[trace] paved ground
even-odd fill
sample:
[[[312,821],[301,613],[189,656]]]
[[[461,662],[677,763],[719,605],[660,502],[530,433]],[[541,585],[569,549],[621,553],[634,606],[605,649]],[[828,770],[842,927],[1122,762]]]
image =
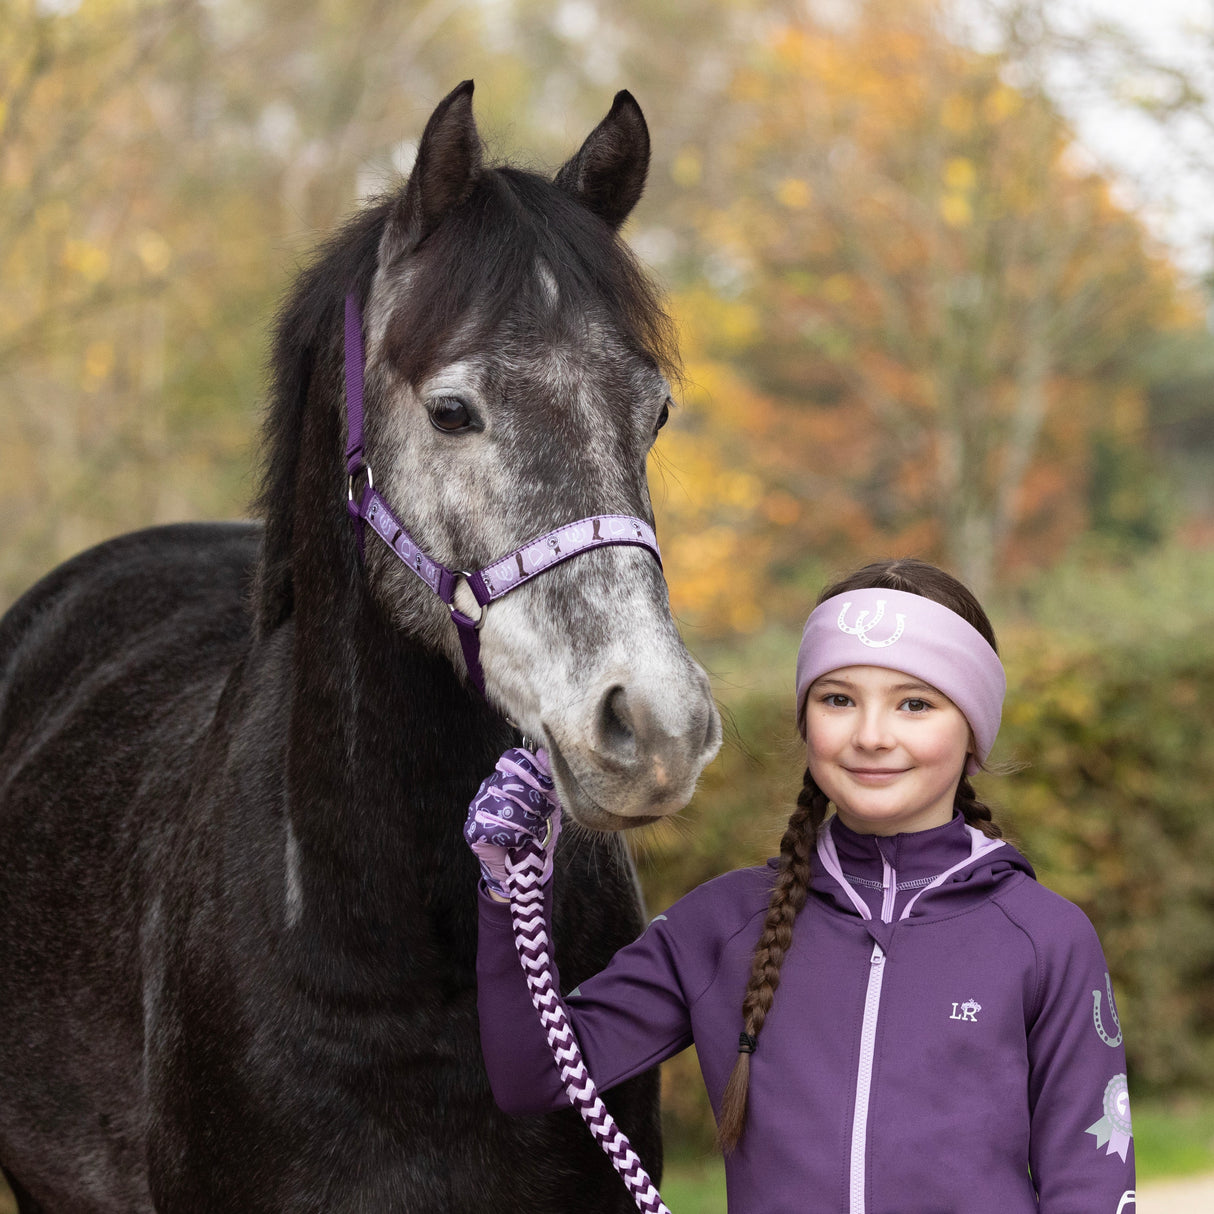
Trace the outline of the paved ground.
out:
[[[1138,1204],[1127,1208],[1124,1214],[1199,1214],[1214,1214],[1214,1175],[1183,1180],[1149,1182],[1137,1188]]]

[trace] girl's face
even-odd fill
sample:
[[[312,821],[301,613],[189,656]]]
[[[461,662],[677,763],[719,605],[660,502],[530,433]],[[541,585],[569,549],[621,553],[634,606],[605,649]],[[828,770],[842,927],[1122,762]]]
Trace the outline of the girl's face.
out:
[[[825,674],[811,685],[806,705],[808,767],[820,789],[833,803],[843,824],[859,833],[883,835],[926,830],[946,823],[952,818],[955,795],[971,745],[969,723],[956,705],[934,687],[901,672],[870,666],[849,666]]]

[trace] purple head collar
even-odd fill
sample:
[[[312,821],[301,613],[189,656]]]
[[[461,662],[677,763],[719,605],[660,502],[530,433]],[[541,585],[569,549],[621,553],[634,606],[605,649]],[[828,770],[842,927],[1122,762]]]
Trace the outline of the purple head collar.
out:
[[[612,545],[632,545],[647,548],[662,566],[654,531],[643,519],[620,515],[595,515],[572,522],[532,539],[514,551],[475,571],[452,570],[426,554],[408,533],[375,487],[363,450],[363,411],[364,365],[361,310],[353,292],[345,299],[345,378],[347,409],[347,442],[348,510],[357,527],[361,552],[364,524],[369,524],[395,554],[448,606],[459,636],[470,679],[482,695],[486,692],[479,657],[479,633],[489,604],[565,560],[595,548]],[[455,606],[454,594],[460,578],[464,579],[481,609],[476,618],[469,617]],[[355,482],[365,476],[362,491],[356,494]]]
[[[826,600],[813,611],[806,624],[798,654],[796,680],[797,724],[803,739],[806,735],[806,701],[811,684],[823,675],[848,666],[873,666],[899,671],[926,682],[947,696],[963,713],[974,736],[976,752],[967,765],[967,773],[974,774],[989,755],[998,732],[1006,683],[1005,671],[994,649],[971,624],[942,604],[922,596],[897,590],[868,588],[849,591]]]

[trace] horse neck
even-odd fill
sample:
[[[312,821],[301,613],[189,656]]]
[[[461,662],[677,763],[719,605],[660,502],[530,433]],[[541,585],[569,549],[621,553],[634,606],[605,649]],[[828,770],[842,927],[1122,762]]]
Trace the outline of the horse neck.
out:
[[[461,835],[467,804],[513,735],[511,729],[454,671],[447,659],[391,626],[368,592],[361,564],[352,553],[352,524],[332,502],[332,478],[341,472],[305,462],[301,470],[294,575],[294,604],[287,762],[288,810],[302,887],[301,922],[340,950],[407,952],[411,938],[437,924],[461,935],[461,950],[473,948],[475,865]]]

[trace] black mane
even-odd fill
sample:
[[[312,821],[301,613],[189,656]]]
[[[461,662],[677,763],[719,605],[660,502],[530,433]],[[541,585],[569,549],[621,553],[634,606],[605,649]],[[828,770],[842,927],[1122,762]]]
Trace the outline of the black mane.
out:
[[[263,518],[265,528],[255,590],[254,616],[258,632],[263,635],[285,621],[293,606],[291,558],[298,467],[305,445],[303,441],[305,414],[314,379],[340,374],[344,297],[352,290],[364,301],[375,273],[378,244],[393,200],[385,198],[354,216],[323,245],[311,264],[303,270],[278,311],[270,363],[271,389],[262,424],[262,467],[259,490],[253,502],[253,512]]]

